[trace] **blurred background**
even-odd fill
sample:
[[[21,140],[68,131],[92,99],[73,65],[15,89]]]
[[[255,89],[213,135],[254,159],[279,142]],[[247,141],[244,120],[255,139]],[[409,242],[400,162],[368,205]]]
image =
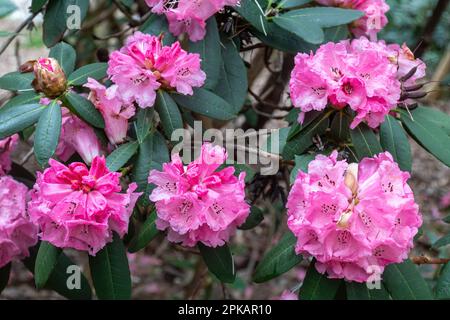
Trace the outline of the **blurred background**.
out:
[[[133,298],[138,299],[226,298],[243,299],[269,299],[278,297],[284,292],[295,291],[300,285],[305,273],[307,261],[284,275],[265,284],[252,284],[251,277],[254,267],[264,254],[283,235],[285,214],[281,201],[273,202],[268,198],[264,221],[257,227],[248,231],[239,231],[232,244],[239,276],[234,284],[224,287],[209,275],[195,253],[168,243],[162,236],[155,239],[147,249],[136,254],[130,254],[129,258],[133,281]],[[427,64],[427,89],[430,93],[422,104],[432,106],[450,114],[450,0],[386,0],[392,9],[388,14],[389,23],[379,36],[388,42],[405,43]],[[439,221],[450,213],[450,169],[430,155],[411,140],[414,161],[411,185],[424,218],[423,234],[417,241],[417,246],[411,254],[417,256],[450,257],[450,250],[433,251],[430,245],[448,231],[448,225]],[[76,49],[79,56],[77,63],[81,66],[95,59],[99,48],[117,48],[121,44],[120,37],[109,38],[104,35],[121,32],[128,21],[114,6],[111,1],[91,1],[90,12],[80,31],[68,39]],[[28,60],[47,55],[48,51],[42,41],[42,17],[37,16],[32,28],[23,30],[0,56],[0,75],[17,70],[19,65]],[[31,274],[18,263],[14,263],[10,286],[1,294],[0,299],[61,299],[55,292],[35,290]],[[29,15],[30,0],[0,0],[0,48]],[[27,145],[22,145],[14,155],[14,161],[25,165],[30,171],[35,172],[37,167]],[[437,270],[436,265],[422,265],[420,269],[431,282]],[[82,266],[87,266],[86,255],[70,252],[71,256]],[[10,93],[0,89],[0,105],[10,98]],[[275,127],[285,126],[281,120],[268,125]],[[100,23],[95,20],[104,15],[111,16]],[[142,10],[147,10],[142,1],[136,1]],[[251,62],[252,56],[244,55],[245,60]]]

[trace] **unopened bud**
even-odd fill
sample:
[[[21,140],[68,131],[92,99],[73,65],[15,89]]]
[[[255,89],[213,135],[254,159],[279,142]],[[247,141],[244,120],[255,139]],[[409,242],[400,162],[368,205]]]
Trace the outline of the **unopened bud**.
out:
[[[356,163],[350,163],[348,167],[345,176],[344,182],[347,187],[352,191],[352,194],[356,194],[356,193],[358,189],[358,164]]]
[[[50,58],[41,58],[37,60],[32,60],[27,62],[20,67],[20,72],[29,72],[34,71],[35,77],[32,84],[35,90],[39,92],[43,92],[47,97],[51,98],[55,98],[59,96],[65,92],[67,88],[67,81],[66,76],[64,72],[59,64],[56,59]]]
[[[345,229],[348,227],[350,218],[351,217],[353,212],[351,210],[347,210],[341,215],[337,223],[337,226],[340,228]]]

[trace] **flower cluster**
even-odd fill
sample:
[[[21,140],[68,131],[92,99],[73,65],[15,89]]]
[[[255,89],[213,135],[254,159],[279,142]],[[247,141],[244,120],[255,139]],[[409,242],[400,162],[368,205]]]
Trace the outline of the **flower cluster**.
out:
[[[88,82],[84,85],[91,90],[89,97],[92,102],[101,113],[105,121],[105,132],[111,144],[116,145],[123,143],[126,140],[128,128],[128,120],[134,116],[136,110],[134,104],[128,104],[121,100],[119,95],[117,93],[118,87],[117,85],[113,85],[107,88],[92,78],[88,78]]]
[[[234,176],[234,167],[227,167],[219,171],[215,171],[226,161],[227,153],[223,148],[205,143],[202,147],[200,157],[185,167],[178,155],[173,155],[171,163],[163,164],[163,171],[151,170],[149,177],[149,183],[157,185],[150,197],[151,201],[156,202],[156,206],[158,218],[155,225],[161,230],[168,229],[168,240],[174,242],[181,242],[186,246],[194,246],[199,242],[212,247],[221,246],[228,240],[238,226],[244,223],[249,213],[250,207],[245,201],[245,172],[241,173],[238,178]]]
[[[374,40],[376,40],[377,33],[382,30],[388,21],[385,14],[390,8],[385,0],[315,0],[320,4],[328,6],[336,6],[344,8],[359,10],[364,12],[364,16],[353,23],[351,27],[351,31],[356,37],[363,36],[367,36]]]
[[[120,178],[120,173],[110,172],[103,157],[95,157],[89,170],[85,164],[75,162],[66,166],[50,158],[49,163],[50,167],[42,173],[38,173],[37,181],[31,194],[32,200],[29,204],[29,213],[32,220],[41,227],[41,239],[47,241],[60,248],[72,248],[87,251],[90,255],[94,255],[112,240],[112,231],[122,237],[127,233],[129,220],[136,201],[140,194],[134,192],[137,187],[135,183],[130,184],[126,193],[121,193]]]
[[[288,198],[288,227],[297,236],[296,253],[317,258],[316,269],[321,273],[327,273],[330,278],[343,278],[349,281],[365,282],[374,271],[381,274],[386,264],[403,262],[413,245],[413,239],[422,222],[412,191],[407,184],[409,174],[401,171],[388,152],[380,154],[372,158],[365,158],[358,164],[349,164],[345,161],[338,161],[336,150],[328,157],[319,154],[308,166],[308,173],[299,172]]]
[[[109,66],[107,72],[110,78],[117,86],[114,90],[114,93],[108,97],[119,96],[121,102],[125,105],[129,105],[135,102],[142,108],[150,107],[154,105],[157,90],[161,88],[167,90],[175,90],[179,93],[186,95],[193,95],[193,87],[201,87],[206,79],[206,75],[200,68],[200,64],[201,60],[198,54],[190,54],[183,50],[179,42],[176,42],[170,46],[163,46],[160,37],[157,37],[139,32],[137,32],[128,38],[124,47],[110,55]]]
[[[10,156],[13,151],[15,148],[18,142],[19,138],[18,134],[16,134],[1,140],[0,141],[0,176],[5,175],[10,169],[11,171],[11,161]]]
[[[165,14],[169,23],[169,29],[171,33],[177,36],[183,33],[188,33],[190,41],[198,41],[203,39],[206,33],[206,20],[222,9],[226,6],[234,6],[238,4],[240,0],[146,0],[147,5],[152,8],[152,12],[159,14]]]
[[[291,97],[294,106],[302,110],[298,121],[302,122],[306,112],[313,110],[324,110],[328,104],[338,109],[348,106],[357,113],[351,125],[352,130],[361,122],[365,121],[371,128],[376,128],[384,121],[384,117],[395,107],[401,98],[402,86],[402,77],[409,72],[408,68],[413,66],[417,68],[414,76],[408,79],[407,84],[413,83],[425,75],[425,63],[415,58],[406,46],[387,45],[383,42],[371,42],[366,38],[362,37],[351,42],[347,40],[337,43],[328,43],[321,46],[315,54],[309,54],[299,53],[295,59],[295,67],[291,73],[290,89]]]
[[[62,124],[60,138],[55,154],[64,162],[68,161],[76,151],[78,153],[85,163],[90,164],[96,156],[102,155],[102,146],[93,128],[73,114],[66,108],[62,108]]]
[[[37,242],[37,227],[30,221],[26,211],[26,201],[28,191],[26,186],[16,181],[11,176],[2,176],[0,179],[0,268],[6,265],[15,258],[23,258],[29,256],[29,247],[34,246]]]

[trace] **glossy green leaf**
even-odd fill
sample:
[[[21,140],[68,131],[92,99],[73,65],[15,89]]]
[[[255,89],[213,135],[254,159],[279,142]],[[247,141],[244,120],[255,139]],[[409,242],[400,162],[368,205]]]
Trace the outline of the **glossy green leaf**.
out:
[[[380,125],[380,142],[383,149],[390,152],[394,159],[399,165],[402,170],[411,172],[412,168],[412,158],[410,145],[407,137],[404,130],[396,119],[389,115],[387,115],[384,122]]]
[[[254,282],[259,283],[268,281],[290,270],[302,261],[302,256],[296,254],[295,251],[296,237],[291,232],[287,232],[281,239],[278,244],[269,250],[257,266],[252,278]]]
[[[349,116],[342,111],[336,113],[331,123],[331,132],[332,137],[338,141],[342,142],[347,141],[350,139],[350,125]]]
[[[54,155],[58,145],[61,131],[62,119],[61,108],[55,99],[46,108],[42,113],[37,124],[35,135],[34,148],[34,153],[37,161],[42,168],[46,167],[50,158]]]
[[[66,75],[70,75],[73,71],[75,67],[76,55],[75,49],[70,45],[64,42],[61,42],[51,48],[49,53],[49,57],[56,59],[59,63],[63,70]]]
[[[131,277],[125,248],[122,241],[118,235],[114,233],[113,241],[105,246],[105,247],[94,256],[89,256],[89,263],[93,282],[98,298],[102,300],[116,300],[131,299]]]
[[[5,104],[1,107],[2,112],[4,112],[9,108],[14,108],[17,106],[28,104],[38,104],[41,98],[41,96],[35,92],[33,91],[31,92],[25,92],[18,95],[12,98]]]
[[[137,112],[137,118],[134,124],[135,126],[135,130],[137,139],[140,144],[144,141],[150,132],[154,115],[154,109],[152,108],[140,108]]]
[[[39,289],[43,288],[47,283],[54,269],[58,262],[59,257],[63,250],[54,246],[48,242],[42,241],[40,244],[38,253],[36,258],[34,270],[35,280],[36,287]]]
[[[155,105],[155,107],[160,117],[162,127],[167,138],[171,139],[172,134],[175,130],[183,128],[183,122],[181,114],[179,109],[177,105],[173,99],[169,94],[162,90],[158,90]]]
[[[253,26],[259,31],[267,35],[268,33],[268,26],[267,28],[268,23],[265,15],[265,11],[267,6],[267,0],[248,0],[240,2],[240,5],[233,8],[245,19]]]
[[[189,45],[190,52],[197,53],[200,55],[201,60],[201,68],[206,74],[206,80],[204,86],[207,89],[213,89],[218,84],[222,65],[223,64],[222,59],[220,39],[216,19],[214,16],[207,20],[206,29],[206,36],[202,40],[194,42],[190,42]]]
[[[392,264],[386,267],[382,277],[386,288],[394,300],[429,300],[433,299],[432,293],[427,283],[424,279],[416,266],[410,260],[406,260],[402,263],[398,264]]]
[[[347,282],[345,283],[346,287],[347,299],[350,300],[390,300],[389,294],[384,287],[385,286],[381,283],[379,289],[375,288],[369,289],[366,283]]]
[[[247,230],[252,229],[258,225],[264,220],[264,216],[263,212],[260,208],[253,206],[252,205],[250,213],[245,222],[238,228],[242,230]]]
[[[214,119],[221,120],[230,120],[236,117],[235,108],[222,98],[214,93],[202,88],[194,89],[194,96],[189,96],[177,94],[173,94],[172,97],[176,102],[179,105],[187,109],[197,113]]]
[[[439,299],[450,299],[450,262],[447,262],[442,268],[437,282],[436,289],[436,298]]]
[[[25,129],[29,127],[37,122],[41,114],[46,107],[38,104],[24,104],[26,105],[21,105],[10,108],[0,108],[0,139],[10,136]]]
[[[433,245],[434,248],[439,248],[450,244],[450,233],[436,241]]]
[[[82,85],[86,83],[88,78],[92,78],[97,80],[101,80],[101,79],[106,77],[106,71],[108,67],[108,63],[93,63],[84,66],[76,70],[68,76],[68,81],[70,85]]]
[[[215,248],[206,246],[200,243],[198,246],[200,253],[210,272],[216,276],[221,282],[228,283],[233,283],[236,277],[236,273],[234,264],[234,260],[230,249],[226,244],[220,247],[215,247]]]
[[[139,147],[139,142],[129,142],[121,145],[109,155],[106,159],[106,164],[109,170],[115,172],[120,170],[136,153]]]
[[[89,100],[82,96],[76,93],[72,92],[68,92],[64,97],[65,104],[78,116],[87,122],[95,127],[103,129],[105,125],[104,120],[101,114]]]
[[[131,241],[128,250],[131,254],[139,251],[143,249],[148,246],[148,245],[160,232],[156,227],[156,222],[157,216],[156,211],[153,211],[147,218],[145,222],[142,225],[137,232],[135,236]]]
[[[287,9],[304,5],[309,3],[313,1],[311,0],[279,0],[277,6],[278,7],[280,7],[284,9]]]
[[[0,77],[0,88],[3,89],[13,91],[29,91],[33,90],[32,86],[31,84],[34,78],[34,74],[30,73],[10,72]]]
[[[315,159],[315,156],[310,154],[304,154],[299,156],[297,155],[296,154],[294,159],[295,165],[291,172],[290,177],[290,183],[293,184],[298,174],[299,169],[300,170],[306,173],[308,172],[308,166],[311,161]]]
[[[361,160],[366,157],[372,157],[377,154],[382,153],[383,151],[379,142],[373,130],[363,123],[361,123],[354,129],[350,131],[351,139],[357,155],[359,160]]]
[[[48,0],[32,0],[31,7],[31,12],[34,13],[35,13],[42,9],[45,4],[46,4]]]
[[[429,152],[446,165],[450,167],[450,148],[445,146],[450,146],[450,136],[445,132],[443,128],[439,126],[433,121],[421,114],[415,110],[411,112],[413,119],[406,111],[400,110],[401,120],[407,130],[413,138]]]
[[[302,285],[299,291],[299,300],[333,300],[335,297],[341,284],[341,280],[334,279],[330,279],[325,275],[318,273],[315,267],[315,262],[311,262],[311,263],[307,271]]]

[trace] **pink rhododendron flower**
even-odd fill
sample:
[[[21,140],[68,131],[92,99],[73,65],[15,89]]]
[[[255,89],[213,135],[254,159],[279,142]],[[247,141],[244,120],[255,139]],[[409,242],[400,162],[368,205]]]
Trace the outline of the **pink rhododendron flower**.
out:
[[[450,206],[450,192],[446,194],[441,198],[440,202],[440,206],[443,208],[449,208]]]
[[[321,46],[315,54],[309,54],[299,53],[295,59],[295,66],[292,72],[290,84],[290,92],[293,105],[301,110],[299,121],[303,121],[304,113],[313,110],[322,110],[329,106],[338,109],[348,106],[357,113],[351,125],[352,129],[364,120],[371,128],[376,128],[383,122],[386,115],[398,105],[401,96],[402,88],[401,78],[414,67],[418,67],[416,73],[402,85],[407,86],[413,84],[425,75],[425,63],[415,58],[406,46],[388,45],[381,41],[377,42],[371,42],[366,38],[362,37],[351,42],[347,40],[337,43],[328,43]]]
[[[365,15],[351,24],[351,31],[356,37],[367,36],[376,41],[377,33],[382,30],[388,21],[386,15],[390,8],[385,0],[315,0],[320,4],[328,6],[333,6],[363,11]]]
[[[117,93],[118,85],[113,85],[107,88],[92,78],[88,78],[88,82],[84,85],[91,90],[90,99],[96,107],[101,113],[105,121],[105,132],[111,144],[116,145],[125,142],[127,136],[128,126],[128,120],[135,115],[135,106],[132,104],[126,104],[120,99],[120,95]]]
[[[134,183],[130,184],[126,193],[121,193],[120,178],[121,173],[109,172],[104,157],[94,157],[90,170],[85,164],[76,162],[66,166],[52,159],[48,160],[50,167],[42,173],[38,173],[37,181],[31,194],[32,200],[29,204],[29,212],[32,220],[40,226],[41,232],[40,237],[57,247],[64,248],[73,248],[78,250],[87,251],[90,255],[94,255],[112,240],[112,232],[116,232],[121,238],[127,233],[129,220],[137,198],[142,194],[134,192],[138,186]]]
[[[249,213],[249,206],[245,201],[244,181],[245,173],[241,173],[238,178],[234,176],[234,167],[228,167],[219,171],[215,171],[225,162],[227,155],[225,149],[207,143],[202,146],[200,157],[187,166],[183,165],[179,155],[173,155],[171,162],[163,165],[163,171],[151,170],[149,177],[149,182],[157,186],[150,196],[150,200],[156,203],[158,217],[156,223],[159,230],[168,230],[168,240],[174,242],[182,242],[183,245],[191,247],[200,242],[207,246],[215,247],[223,245],[235,231],[238,226],[244,223]]]
[[[327,273],[330,278],[343,278],[349,281],[365,282],[373,271],[382,272],[385,266],[392,263],[398,263],[406,259],[409,251],[413,245],[413,239],[422,222],[412,191],[408,185],[409,173],[401,171],[388,152],[382,153],[372,158],[365,158],[358,164],[349,164],[345,161],[337,161],[338,152],[334,151],[330,156],[319,155],[308,165],[308,173],[299,172],[288,198],[288,227],[297,236],[296,253],[316,258],[316,269],[321,273]]]
[[[80,119],[76,116],[70,113],[68,109],[62,107],[62,123],[60,140],[55,153],[58,157],[60,159],[65,162],[76,152],[81,156],[85,163],[90,164],[96,156],[102,155],[102,148],[99,140],[93,128]]]
[[[11,170],[11,154],[14,150],[18,143],[19,137],[18,133],[4,139],[0,140],[0,176],[4,175]]]
[[[151,8],[153,13],[160,14],[165,14],[169,23],[169,29],[171,33],[177,36],[183,33],[188,33],[190,41],[198,41],[203,39],[206,33],[206,20],[207,20],[226,6],[234,6],[238,4],[240,0],[146,0],[147,5]]]
[[[114,90],[115,94],[110,95],[115,97],[120,96],[120,100],[126,105],[136,102],[141,108],[145,108],[153,106],[156,98],[156,91],[161,88],[167,90],[175,90],[182,94],[189,95],[193,95],[192,87],[201,87],[206,79],[206,75],[200,68],[200,58],[198,54],[190,54],[182,49],[179,42],[176,42],[170,46],[163,46],[161,42],[161,38],[138,32],[128,38],[124,47],[118,51],[114,51],[110,56],[108,74],[111,79],[117,86]]]
[[[22,259],[29,255],[29,247],[34,246],[37,242],[37,238],[38,228],[30,220],[26,211],[27,195],[28,190],[26,186],[16,181],[11,176],[2,176],[0,179],[0,269],[16,258]]]

